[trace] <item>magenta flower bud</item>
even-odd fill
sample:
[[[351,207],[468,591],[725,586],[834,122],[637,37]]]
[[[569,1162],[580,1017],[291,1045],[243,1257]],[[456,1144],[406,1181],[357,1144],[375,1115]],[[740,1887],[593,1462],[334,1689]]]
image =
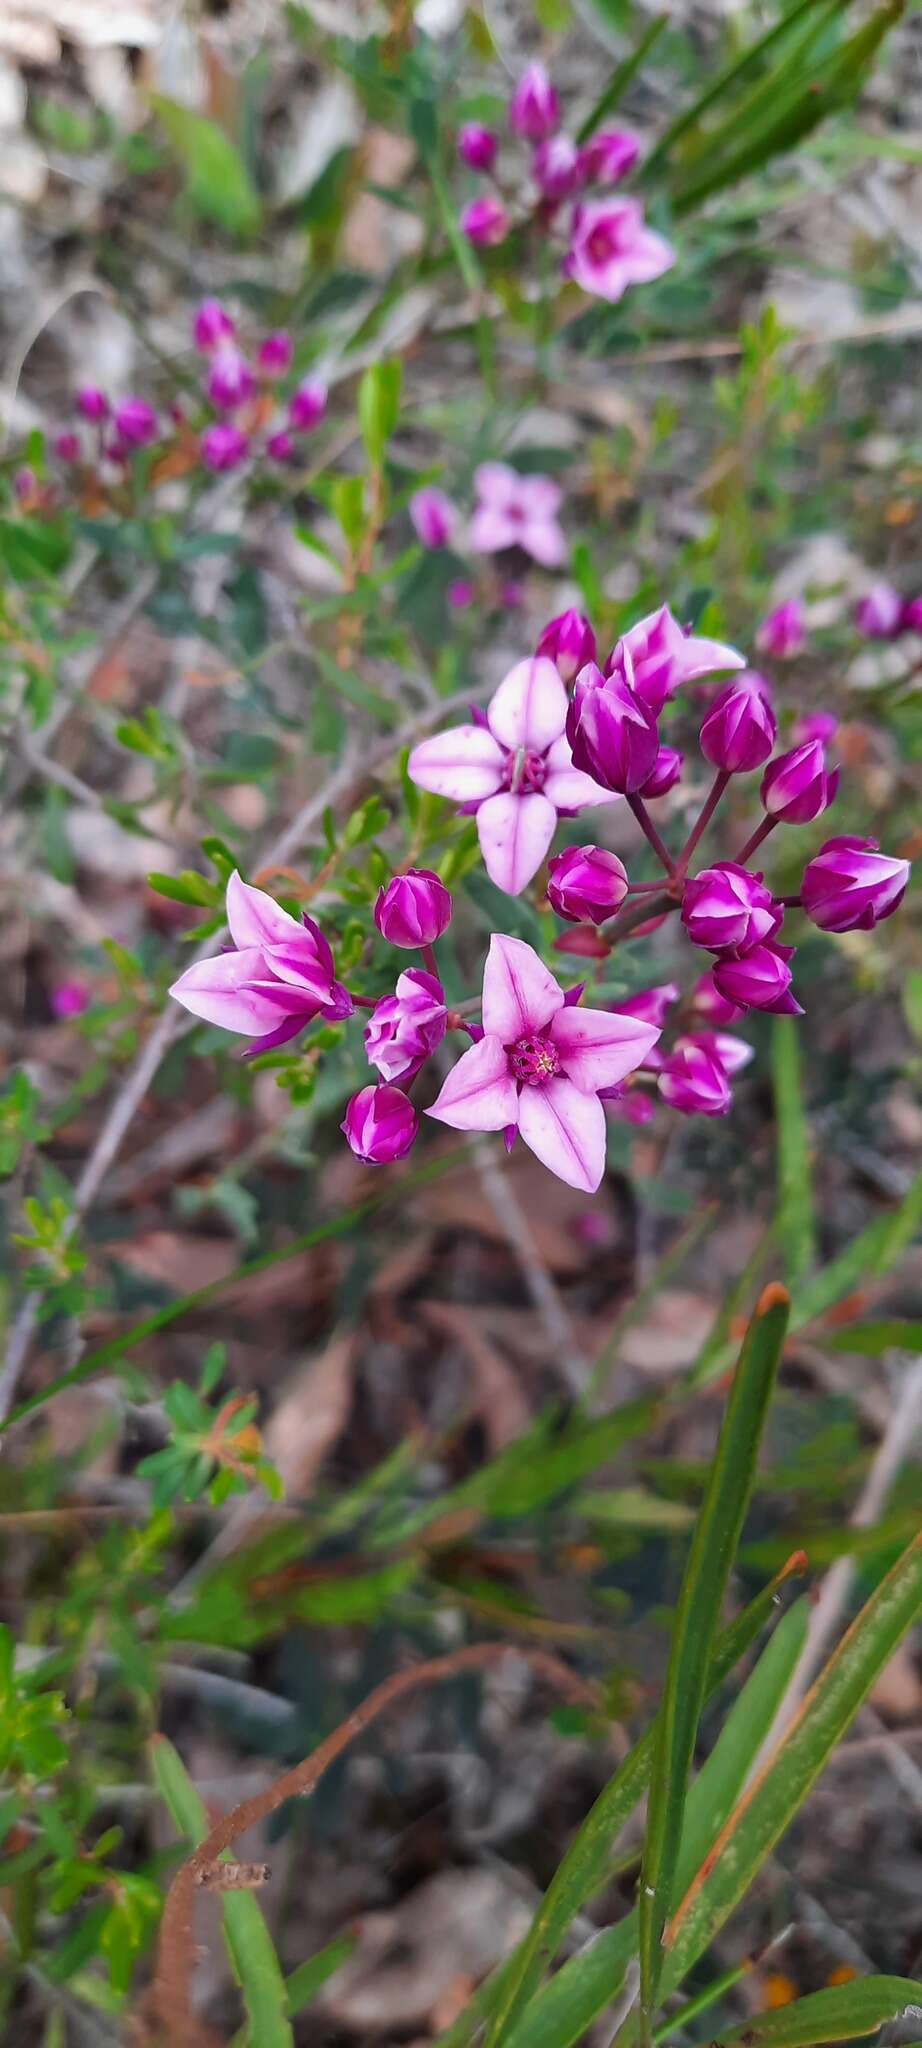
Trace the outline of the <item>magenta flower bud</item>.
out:
[[[407,969],[399,976],[394,993],[376,1004],[364,1033],[367,1057],[388,1083],[408,1084],[418,1073],[424,1062],[443,1040],[447,1026],[447,1011],[442,986],[436,977],[420,969]]]
[[[537,61],[528,66],[519,81],[511,98],[508,112],[509,124],[514,133],[533,142],[540,142],[553,133],[559,124],[560,106],[558,95],[543,64]]]
[[[457,528],[458,518],[456,507],[445,492],[434,486],[424,486],[410,498],[408,510],[415,532],[423,545],[430,549],[442,549],[450,545]]]
[[[645,799],[661,797],[670,791],[680,779],[684,763],[684,755],[679,751],[666,745],[660,745],[652,772],[642,786],[640,793]]]
[[[835,737],[839,728],[839,720],[834,714],[820,710],[805,715],[796,722],[792,732],[796,745],[801,745],[813,740],[828,745]]]
[[[604,848],[591,846],[570,846],[549,862],[547,894],[554,910],[564,919],[573,923],[587,920],[599,925],[620,907],[627,895],[628,879],[623,863],[615,854]]]
[[[782,923],[783,909],[776,903],[760,877],[733,862],[715,864],[687,881],[680,915],[691,942],[716,952],[745,953],[775,935]]]
[[[650,1023],[662,1030],[669,1009],[679,998],[681,992],[678,985],[669,983],[652,986],[627,998],[620,998],[611,1007],[619,1014],[624,1013],[635,1017],[641,1021]]]
[[[765,680],[753,671],[745,671],[721,691],[705,717],[700,733],[700,745],[705,756],[716,768],[728,773],[748,772],[762,765],[771,753],[777,732],[776,718],[766,695]]]
[[[619,674],[605,679],[594,663],[590,663],[578,674],[565,725],[574,765],[603,787],[625,795],[639,791],[653,770],[660,749],[656,721]]]
[[[828,840],[805,868],[802,886],[803,911],[821,930],[843,932],[855,929],[867,930],[892,915],[902,900],[910,875],[910,862],[880,853],[877,840],[845,835]]]
[[[213,354],[206,379],[206,391],[209,401],[219,410],[233,410],[252,397],[256,387],[256,381],[251,367],[243,353],[231,344],[224,344]]]
[[[823,812],[834,800],[839,783],[839,770],[829,770],[822,742],[813,739],[769,762],[762,780],[760,792],[762,803],[769,815],[780,820],[797,824],[808,822]]]
[[[199,307],[193,321],[193,337],[196,348],[205,353],[209,353],[223,343],[232,340],[236,331],[235,322],[216,298],[206,298]]]
[[[795,949],[769,942],[756,946],[742,957],[722,959],[714,969],[713,977],[717,991],[742,1008],[751,1007],[782,1014],[803,1014],[790,989],[792,976],[789,963]]]
[[[866,636],[877,639],[893,638],[900,629],[903,610],[903,601],[898,591],[887,582],[881,581],[874,584],[857,605],[855,611],[855,622],[859,631]]]
[[[114,425],[117,437],[123,447],[142,447],[149,444],[157,435],[158,425],[156,412],[148,402],[137,396],[129,396],[116,407],[114,413]]]
[[[225,472],[238,467],[246,458],[249,447],[248,437],[239,427],[229,422],[220,422],[210,425],[201,435],[199,449],[203,462],[213,472]]]
[[[451,921],[453,906],[450,893],[435,872],[427,869],[412,869],[395,876],[379,893],[374,909],[375,922],[383,937],[393,946],[412,948],[430,945],[443,934]]]
[[[56,1018],[65,1020],[80,1016],[87,1008],[90,1001],[89,991],[84,983],[73,980],[60,983],[52,991],[50,997],[51,1010]]]
[[[464,209],[460,217],[460,227],[467,239],[477,246],[491,247],[499,245],[506,237],[509,227],[508,215],[501,201],[493,195],[486,194],[469,203]]]
[[[418,1132],[418,1116],[407,1096],[395,1086],[369,1084],[350,1100],[341,1128],[353,1153],[366,1164],[388,1164],[403,1158],[410,1150]]]
[[[285,430],[279,430],[268,436],[266,443],[266,453],[271,460],[280,463],[286,463],[292,460],[296,455],[297,451],[295,442],[291,434]]]
[[[570,196],[584,184],[586,179],[586,166],[584,154],[572,138],[562,133],[556,133],[536,145],[533,160],[533,170],[536,181],[544,198],[556,202]]]
[[[900,630],[916,633],[922,633],[922,597],[916,597],[906,601],[902,606],[900,620]]]
[[[454,580],[448,585],[447,596],[448,602],[453,609],[460,610],[466,609],[474,602],[476,593],[474,584],[468,580],[459,578]]]
[[[584,153],[589,177],[602,186],[614,186],[629,174],[639,159],[641,146],[638,138],[628,130],[612,129],[598,131],[585,146]]]
[[[84,419],[93,423],[99,423],[108,417],[110,409],[108,398],[98,386],[84,386],[79,389],[76,395],[76,408]]]
[[[72,431],[63,431],[54,438],[54,450],[59,459],[68,463],[73,463],[80,459],[82,448],[79,435]]]
[[[22,465],[16,470],[13,480],[13,491],[18,503],[27,503],[33,499],[39,487],[38,477],[34,469],[26,465]]]
[[[725,1031],[708,1031],[683,1036],[676,1040],[675,1051],[693,1045],[702,1047],[730,1079],[748,1066],[754,1057],[754,1048],[745,1041]]]
[[[458,154],[462,161],[475,171],[488,173],[493,168],[498,150],[498,136],[490,129],[479,123],[472,122],[462,125],[458,135]]]
[[[294,347],[292,337],[286,331],[276,331],[266,336],[260,344],[257,353],[257,367],[264,376],[272,378],[284,375],[290,367],[293,359]]]
[[[692,991],[690,1006],[693,1014],[710,1024],[719,1025],[729,1024],[738,1021],[745,1013],[743,1007],[732,1002],[715,987],[712,973],[708,972],[699,977]]]
[[[607,1100],[616,1118],[633,1126],[643,1126],[652,1121],[655,1113],[655,1106],[650,1096],[637,1089],[627,1088],[617,1096],[604,1094],[603,1099]]]
[[[634,624],[616,643],[605,666],[605,675],[620,674],[652,715],[657,716],[666,701],[686,683],[711,674],[745,667],[744,659],[733,647],[684,630],[666,604]]]
[[[596,655],[596,637],[589,620],[575,608],[570,608],[550,621],[544,629],[537,644],[536,655],[553,661],[563,681],[568,684],[573,681],[579,670],[589,663],[594,663]]]
[[[658,1087],[665,1101],[673,1108],[684,1114],[714,1116],[725,1115],[730,1108],[732,1098],[727,1074],[723,1066],[699,1041],[687,1039],[678,1043],[673,1051],[665,1060],[658,1077]]]
[[[289,401],[289,418],[292,428],[298,431],[310,431],[318,425],[326,412],[328,396],[327,387],[320,379],[308,378],[302,382],[292,394]]]
[[[774,658],[786,658],[796,655],[802,648],[806,639],[806,625],[804,604],[801,598],[795,597],[775,607],[765,618],[757,631],[756,644],[760,651]]]

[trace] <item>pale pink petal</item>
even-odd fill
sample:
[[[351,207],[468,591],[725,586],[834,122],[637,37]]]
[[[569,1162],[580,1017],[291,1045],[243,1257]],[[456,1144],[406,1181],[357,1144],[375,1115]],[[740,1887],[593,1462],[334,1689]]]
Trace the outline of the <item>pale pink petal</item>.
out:
[[[469,725],[451,729],[421,742],[410,754],[408,766],[409,776],[418,786],[457,802],[475,801],[492,794],[500,787],[504,753],[486,727]]]
[[[426,1113],[454,1129],[493,1131],[515,1124],[517,1115],[517,1093],[515,1080],[510,1072],[505,1047],[498,1037],[488,1035],[465,1051],[448,1075],[436,1100]]]
[[[669,269],[675,263],[675,250],[665,238],[650,229],[642,229],[631,248],[628,260],[632,282],[652,281]]]
[[[226,916],[232,939],[237,948],[261,947],[270,944],[287,944],[300,935],[303,929],[299,922],[276,904],[265,891],[245,883],[235,870],[228,880],[226,892]]]
[[[710,639],[704,636],[692,635],[686,637],[682,652],[685,678],[694,679],[707,675],[746,668],[746,658],[731,646]]]
[[[535,793],[520,796],[506,792],[489,797],[477,811],[478,836],[487,872],[497,886],[510,895],[517,895],[534,876],[546,854],[556,828],[557,814],[555,807],[543,794]]]
[[[518,938],[494,933],[486,961],[483,980],[482,1017],[485,1031],[507,1046],[522,1037],[540,1033],[563,1005],[563,992],[556,980],[531,946]]]
[[[583,1093],[567,1078],[561,1074],[542,1087],[523,1087],[518,1106],[518,1123],[521,1137],[543,1164],[569,1185],[590,1193],[598,1189],[604,1172],[606,1153],[606,1121],[604,1109],[597,1095]]]
[[[566,557],[566,543],[562,530],[554,520],[539,515],[534,517],[529,516],[519,536],[520,545],[541,565],[550,568],[559,566]]]
[[[519,474],[505,463],[487,461],[479,465],[474,474],[474,485],[479,498],[491,503],[504,502],[518,494],[520,482]]]
[[[246,1035],[256,1035],[276,1028],[281,1015],[292,1011],[291,991],[278,984],[278,997],[272,994],[272,984],[262,988],[251,985],[265,972],[261,953],[255,948],[218,955],[189,967],[171,987],[170,994],[195,1016],[226,1029]]]
[[[542,754],[563,735],[568,703],[566,690],[554,663],[545,657],[537,656],[517,663],[496,690],[487,711],[489,726],[496,739],[506,748],[513,750],[521,746]]]
[[[479,553],[493,553],[514,545],[520,537],[520,529],[504,506],[482,505],[476,509],[470,521],[469,538],[472,549]]]
[[[541,520],[552,520],[559,509],[563,495],[561,487],[551,478],[541,475],[526,475],[517,478],[519,492],[527,508],[529,515]]]
[[[572,1006],[562,1009],[553,1020],[550,1035],[559,1055],[564,1071],[581,1092],[591,1093],[616,1085],[643,1062],[661,1035],[659,1028],[633,1016]]]
[[[549,749],[546,757],[548,770],[543,792],[558,811],[577,811],[583,808],[619,801],[616,794],[600,786],[588,775],[574,768],[569,743],[563,735]]]

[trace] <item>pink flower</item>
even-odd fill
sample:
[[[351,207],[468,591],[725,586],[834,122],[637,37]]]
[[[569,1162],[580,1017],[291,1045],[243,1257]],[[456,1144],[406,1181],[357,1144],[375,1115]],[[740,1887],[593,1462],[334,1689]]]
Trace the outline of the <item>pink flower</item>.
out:
[[[448,585],[447,599],[452,608],[458,610],[466,609],[474,602],[476,593],[474,584],[467,579],[459,578],[454,580]]]
[[[654,1025],[661,1031],[669,1009],[679,1000],[681,992],[677,984],[667,983],[653,986],[645,990],[639,991],[627,998],[619,998],[616,1008],[620,1014],[627,1014]]]
[[[725,1031],[707,1031],[676,1039],[676,1051],[688,1045],[699,1045],[721,1066],[728,1077],[732,1077],[749,1065],[754,1057],[754,1048],[745,1041]]]
[[[415,1077],[428,1057],[443,1040],[447,1026],[447,1010],[442,987],[436,977],[421,969],[404,970],[397,980],[395,992],[379,1001],[372,1012],[364,1033],[367,1057],[387,1082],[407,1084]]]
[[[217,299],[209,298],[202,302],[196,314],[193,325],[193,336],[196,347],[203,353],[209,353],[222,343],[232,339],[236,331],[234,321]]]
[[[806,626],[804,605],[802,598],[794,597],[775,607],[765,618],[759,628],[756,637],[756,644],[759,650],[775,658],[787,658],[797,654],[804,645],[806,638]]]
[[[296,445],[292,436],[288,431],[281,429],[268,436],[266,443],[266,452],[271,460],[281,463],[286,463],[292,460],[297,452]]]
[[[495,195],[487,193],[473,200],[463,210],[460,217],[460,227],[467,239],[477,246],[494,247],[503,242],[509,230],[509,217],[503,204]]]
[[[540,656],[546,656],[554,662],[563,681],[570,684],[584,664],[596,660],[596,637],[590,621],[575,608],[570,608],[550,621],[541,634],[535,652]]]
[[[763,764],[771,753],[777,730],[776,719],[767,696],[764,679],[754,671],[746,671],[723,689],[712,704],[703,722],[699,735],[702,752],[715,767],[726,773],[747,772]]]
[[[235,870],[227,883],[226,916],[235,949],[191,965],[172,986],[169,993],[194,1015],[220,1027],[256,1039],[250,1054],[266,1051],[294,1037],[320,1012],[329,1023],[352,1014],[352,997],[335,978],[332,952],[319,926],[307,916],[299,923],[262,890],[246,884]]]
[[[409,513],[415,532],[424,546],[431,549],[441,549],[450,545],[457,527],[458,516],[456,508],[446,493],[435,486],[425,486],[413,495],[409,502]]]
[[[568,1004],[555,978],[528,944],[506,935],[493,935],[484,973],[482,1007],[483,1037],[459,1058],[428,1114],[455,1129],[517,1131],[542,1163],[569,1185],[592,1192],[600,1185],[605,1166],[606,1126],[599,1090],[615,1086],[641,1064],[659,1035],[656,1028],[637,1019]]]
[[[677,1044],[673,1051],[665,1060],[658,1077],[658,1088],[669,1106],[682,1113],[718,1116],[726,1114],[731,1106],[732,1097],[726,1070],[704,1045],[692,1039],[686,1039]]]
[[[564,919],[575,923],[586,919],[598,925],[616,912],[627,896],[628,878],[623,862],[606,848],[589,845],[568,847],[550,862],[547,894],[553,908]]]
[[[655,799],[667,794],[680,780],[685,758],[681,752],[666,745],[660,745],[652,771],[640,788],[640,795],[646,799]]]
[[[802,886],[803,909],[808,917],[821,929],[833,932],[870,929],[893,914],[903,899],[910,873],[909,861],[881,854],[876,840],[844,835],[828,840],[805,868]]]
[[[327,387],[320,379],[308,378],[299,385],[289,399],[289,419],[292,428],[297,431],[309,431],[316,427],[326,412],[328,397]]]
[[[544,198],[555,203],[570,196],[584,184],[586,179],[586,166],[583,152],[572,138],[561,132],[545,139],[536,146],[533,161],[534,176]]]
[[[475,171],[488,172],[494,167],[498,149],[498,135],[480,123],[467,123],[462,126],[458,135],[458,152],[462,161]]]
[[[55,437],[54,444],[55,452],[59,459],[68,463],[79,461],[82,451],[80,438],[77,433],[68,430],[60,433]]]
[[[693,1014],[702,1018],[710,1024],[720,1025],[735,1022],[745,1014],[745,1007],[731,1001],[716,988],[712,973],[705,973],[697,981],[692,991],[690,1006]]]
[[[585,292],[613,303],[619,301],[630,286],[654,280],[673,266],[676,253],[666,239],[646,226],[641,206],[635,200],[594,200],[580,203],[574,211],[571,242],[563,269]]]
[[[54,1016],[59,1019],[70,1019],[81,1015],[88,1007],[90,1000],[89,992],[85,984],[79,981],[72,980],[60,983],[51,991],[50,1004]]]
[[[225,472],[237,467],[245,460],[249,447],[248,437],[239,427],[229,422],[217,422],[206,428],[201,437],[199,445],[202,459],[206,466],[214,472]]]
[[[256,382],[252,368],[243,354],[233,343],[223,343],[213,354],[206,379],[206,391],[209,401],[220,410],[233,410],[246,402],[255,392]]]
[[[79,389],[76,395],[76,405],[83,418],[95,424],[107,418],[110,410],[109,401],[104,392],[97,386],[84,386]]]
[[[550,846],[559,812],[571,813],[610,800],[609,794],[573,766],[570,748],[564,734],[567,711],[566,691],[554,665],[541,656],[517,664],[500,685],[486,711],[486,723],[457,727],[419,743],[409,758],[409,775],[417,785],[476,811],[481,851],[491,880],[512,895],[518,895],[538,870]]]
[[[418,1116],[407,1096],[394,1086],[369,1084],[350,1100],[341,1128],[353,1152],[366,1164],[389,1164],[406,1156],[415,1141],[418,1129]]]
[[[900,626],[901,630],[916,633],[922,632],[922,597],[917,596],[904,602],[901,607]]]
[[[783,908],[776,903],[761,877],[732,862],[723,862],[704,870],[687,881],[680,915],[691,942],[716,952],[745,953],[775,935],[782,924]]]
[[[839,783],[839,770],[829,770],[822,741],[812,739],[769,762],[762,779],[760,793],[763,806],[771,817],[791,823],[808,823],[822,813],[834,800]]]
[[[839,720],[834,714],[820,710],[815,712],[806,714],[795,723],[792,735],[796,745],[802,745],[813,739],[827,745],[835,738],[839,728]]]
[[[536,60],[528,66],[517,84],[509,104],[509,124],[514,133],[533,142],[540,142],[556,130],[561,115],[558,95],[543,64]]]
[[[486,462],[476,469],[474,480],[478,498],[470,529],[471,545],[477,552],[491,554],[513,546],[520,547],[544,567],[553,568],[562,564],[566,554],[566,543],[557,518],[562,496],[561,488],[547,476],[520,474],[502,462]]]
[[[157,416],[152,406],[140,397],[128,396],[116,408],[114,414],[114,424],[119,443],[124,447],[141,447],[150,443],[156,436],[158,429]]]
[[[283,376],[290,367],[293,359],[294,347],[292,337],[286,331],[276,331],[266,336],[258,347],[257,358],[258,369],[267,377]]]
[[[887,582],[881,581],[874,584],[856,606],[855,622],[860,632],[871,638],[891,638],[899,631],[902,622],[903,602],[899,592]]]
[[[605,665],[605,675],[619,674],[629,684],[635,695],[655,717],[668,699],[687,683],[712,674],[745,668],[745,658],[730,646],[684,630],[666,604],[628,629],[615,645]]]
[[[640,156],[640,141],[635,135],[626,129],[599,130],[583,148],[590,178],[603,186],[612,186],[620,182],[634,167]]]
[[[430,869],[410,869],[396,876],[380,890],[374,908],[374,923],[388,943],[403,948],[415,948],[430,945],[444,933],[451,921],[453,910],[451,894],[437,874]]]
[[[792,976],[789,963],[795,949],[770,940],[755,946],[742,957],[722,959],[714,969],[713,979],[718,992],[726,996],[730,1002],[745,1008],[752,1007],[779,1014],[803,1014],[790,989]]]
[[[595,664],[590,663],[578,674],[566,721],[566,731],[576,767],[606,789],[623,794],[637,793],[653,772],[659,754],[659,738],[655,717],[634,693],[628,682],[617,672],[605,678]]]

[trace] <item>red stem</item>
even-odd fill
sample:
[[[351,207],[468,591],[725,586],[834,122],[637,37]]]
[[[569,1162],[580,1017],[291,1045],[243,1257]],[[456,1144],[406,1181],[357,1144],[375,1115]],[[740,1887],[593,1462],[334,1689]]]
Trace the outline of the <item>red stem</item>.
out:
[[[626,800],[642,831],[669,875],[674,874],[674,863],[673,858],[650,817],[642,798],[636,793],[627,793]]]
[[[738,865],[745,865],[774,828],[778,820],[774,817],[766,815],[740,851],[733,857]]]
[[[679,857],[676,872],[683,877],[687,872],[691,857],[713,816],[729,783],[730,777],[728,771],[718,770],[711,788],[699,816]]]
[[[440,981],[439,971],[432,944],[430,943],[420,948],[426,969],[436,980]]]

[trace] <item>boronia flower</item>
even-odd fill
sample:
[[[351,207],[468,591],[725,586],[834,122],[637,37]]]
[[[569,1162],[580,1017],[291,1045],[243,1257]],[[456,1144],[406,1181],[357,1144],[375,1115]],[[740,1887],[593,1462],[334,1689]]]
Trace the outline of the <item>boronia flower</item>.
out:
[[[285,331],[276,331],[265,336],[259,346],[257,354],[257,364],[260,371],[265,377],[274,377],[283,376],[291,366],[294,353],[294,343],[291,335]]]
[[[296,431],[310,431],[318,425],[326,411],[328,397],[327,386],[319,378],[308,378],[303,381],[290,396],[288,407],[290,427]]]
[[[639,159],[641,147],[638,137],[628,130],[612,129],[599,131],[590,138],[584,149],[588,172],[592,180],[603,186],[614,186],[630,173]]]
[[[685,1035],[676,1040],[676,1050],[686,1045],[699,1045],[722,1067],[727,1076],[732,1077],[749,1065],[754,1057],[754,1048],[746,1041],[726,1031],[714,1030]]]
[[[327,1022],[350,1016],[354,1002],[344,986],[336,981],[332,952],[320,927],[305,914],[301,923],[280,907],[266,892],[245,883],[236,870],[227,881],[226,913],[234,950],[191,965],[172,986],[169,993],[196,1017],[255,1040],[250,1055],[275,1048],[298,1034],[312,1018],[322,1013]]]
[[[528,66],[519,81],[510,100],[508,114],[509,124],[514,133],[533,142],[540,142],[555,131],[560,119],[560,105],[558,95],[543,64],[536,60]]]
[[[153,408],[145,399],[132,395],[127,397],[116,406],[113,419],[118,442],[125,447],[143,447],[155,438],[158,430],[157,414]]]
[[[570,1185],[591,1192],[599,1186],[606,1166],[606,1122],[598,1091],[616,1086],[641,1064],[660,1036],[657,1028],[636,1018],[567,1003],[562,989],[530,945],[506,935],[493,935],[484,972],[482,1008],[483,1037],[463,1054],[450,1073],[428,1114],[455,1129],[517,1132],[545,1166]]]
[[[754,671],[746,671],[723,689],[711,706],[703,722],[699,736],[702,752],[715,767],[726,773],[748,772],[764,763],[771,753],[777,732],[776,719],[767,695],[765,680]]]
[[[231,342],[225,342],[216,349],[211,358],[206,379],[206,391],[209,401],[218,409],[224,411],[233,410],[245,403],[255,393],[256,381],[252,368],[243,353]]]
[[[855,611],[855,622],[860,632],[870,638],[891,638],[899,631],[902,619],[903,601],[899,592],[887,582],[879,581],[873,585],[859,601]]]
[[[607,790],[628,795],[638,792],[654,771],[660,749],[655,715],[647,709],[621,674],[606,676],[591,662],[578,675],[565,723],[575,766]]]
[[[249,448],[248,436],[232,422],[216,422],[204,430],[200,442],[200,453],[206,466],[217,473],[237,468],[245,459]]]
[[[410,498],[408,508],[411,521],[418,538],[425,547],[436,550],[449,546],[454,536],[458,522],[458,512],[452,501],[444,491],[435,486],[424,486]]]
[[[409,869],[391,879],[379,892],[374,908],[374,918],[378,929],[389,944],[404,948],[417,948],[430,945],[444,933],[452,918],[453,905],[450,892],[435,872],[428,869]]]
[[[574,210],[570,247],[563,264],[565,274],[589,294],[616,303],[630,286],[657,279],[675,263],[675,252],[667,240],[647,226],[638,201],[599,199],[580,203]]]
[[[596,636],[590,621],[575,608],[570,608],[548,622],[539,639],[536,652],[540,656],[546,656],[554,662],[564,682],[569,684],[585,664],[596,659]]]
[[[425,1061],[443,1040],[447,1026],[447,1011],[443,988],[437,978],[423,969],[409,968],[399,975],[394,993],[381,999],[371,1013],[364,1035],[367,1058],[387,1082],[406,1084],[417,1075]]]
[[[844,835],[828,840],[805,868],[802,886],[802,901],[805,914],[821,929],[833,932],[870,929],[896,911],[906,890],[910,872],[910,862],[880,853],[877,840]]]
[[[558,567],[566,556],[566,543],[557,518],[562,496],[561,488],[547,476],[521,474],[502,462],[486,462],[477,468],[474,479],[478,500],[470,525],[471,546],[479,553],[494,553],[513,546],[521,547],[544,567]]]
[[[101,388],[94,386],[83,386],[77,391],[76,398],[77,409],[85,420],[95,423],[102,422],[108,418],[110,410],[109,400]]]
[[[463,162],[476,171],[487,172],[493,168],[498,150],[498,137],[494,131],[479,123],[463,124],[458,134],[458,152]]]
[[[664,1061],[657,1083],[660,1093],[670,1106],[681,1113],[717,1116],[726,1114],[731,1107],[732,1095],[725,1066],[703,1044],[691,1039],[680,1041]]]
[[[811,821],[825,810],[834,800],[839,783],[839,770],[829,770],[822,741],[813,738],[768,762],[761,784],[761,801],[769,816],[786,822],[799,824]]]
[[[732,1001],[716,988],[712,972],[700,975],[691,992],[690,1005],[693,1016],[700,1018],[710,1025],[723,1025],[738,1021],[745,1013],[745,1006]]]
[[[775,935],[782,924],[783,910],[774,900],[762,877],[733,862],[723,862],[701,871],[686,882],[681,911],[682,921],[691,942],[715,952],[743,954]]]
[[[679,751],[666,745],[660,745],[652,771],[640,788],[640,795],[647,799],[659,798],[668,793],[680,780],[684,763],[684,755]]]
[[[710,675],[745,668],[745,658],[733,647],[683,629],[666,604],[638,621],[623,634],[612,650],[605,665],[605,675],[620,674],[652,715],[658,715],[666,701],[684,685]]]
[[[564,730],[567,716],[567,693],[553,662],[537,656],[516,665],[500,685],[486,710],[486,723],[457,727],[419,743],[409,758],[409,776],[420,787],[475,810],[481,850],[490,878],[509,894],[518,895],[536,873],[550,846],[559,813],[572,813],[610,800],[610,793],[575,768]]]
[[[461,230],[469,241],[478,246],[487,247],[498,246],[505,238],[509,229],[509,217],[501,200],[493,194],[487,193],[471,201],[463,210],[460,217]]]
[[[234,321],[220,302],[214,298],[208,298],[201,303],[195,316],[193,327],[193,336],[196,348],[205,353],[209,353],[222,343],[233,339],[236,331]]]
[[[533,167],[535,179],[544,198],[557,203],[575,192],[586,182],[587,168],[584,155],[577,143],[569,136],[558,132],[538,144],[534,152]]]
[[[789,963],[795,949],[771,940],[755,946],[742,957],[728,957],[720,960],[714,970],[713,979],[718,992],[743,1008],[757,1008],[777,1014],[802,1014],[802,1009],[791,991],[791,969]]]
[[[627,873],[621,860],[606,848],[589,845],[568,847],[550,861],[548,875],[548,897],[554,910],[566,920],[576,922],[587,920],[599,924],[616,912],[626,898],[628,887]]]
[[[408,1097],[396,1086],[369,1084],[350,1100],[341,1128],[353,1152],[366,1164],[388,1164],[403,1158],[411,1148],[418,1132],[418,1116]]]
[[[661,1030],[669,1010],[680,998],[681,990],[677,984],[667,983],[652,986],[629,997],[619,999],[616,1007],[619,1014],[627,1014],[654,1025]]]
[[[756,643],[759,650],[774,658],[784,659],[796,655],[804,646],[806,638],[806,620],[803,599],[794,597],[775,607],[765,618],[757,630]]]

